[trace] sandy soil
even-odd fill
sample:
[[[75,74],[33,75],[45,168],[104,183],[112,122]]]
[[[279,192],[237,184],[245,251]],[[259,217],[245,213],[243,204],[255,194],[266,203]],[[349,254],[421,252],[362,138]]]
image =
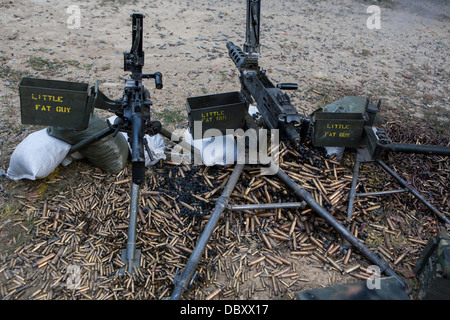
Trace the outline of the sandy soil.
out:
[[[144,13],[146,73],[158,71],[163,74],[164,88],[156,91],[149,85],[152,96],[154,114],[170,129],[187,128],[187,119],[184,105],[187,97],[239,90],[238,73],[226,50],[226,42],[231,41],[241,46],[245,39],[245,2],[241,0],[219,1],[177,1],[173,0],[155,1],[77,1],[81,14],[80,29],[68,29],[68,19],[72,15],[65,10],[73,1],[51,1],[47,0],[13,1],[0,2],[0,37],[3,45],[0,49],[1,78],[0,147],[0,169],[6,172],[13,149],[30,133],[41,127],[21,125],[18,80],[23,76],[29,75],[45,78],[92,83],[100,79],[100,88],[112,98],[121,97],[124,77],[122,52],[130,50],[131,35],[129,15],[134,12]],[[365,25],[369,15],[365,9],[374,2],[353,0],[335,1],[262,1],[261,50],[260,63],[274,82],[298,82],[299,89],[291,93],[292,103],[303,113],[308,114],[330,102],[347,95],[360,95],[383,100],[382,113],[414,127],[414,121],[426,120],[440,133],[448,135],[449,113],[449,8],[448,1],[429,1],[427,6],[409,1],[378,1],[381,11],[381,28],[371,30]],[[2,178],[1,192],[3,204],[11,204],[15,195],[33,193],[39,184],[35,182],[12,182]],[[309,281],[303,288],[322,286],[352,280],[330,270],[310,268],[308,272]],[[315,263],[307,260],[300,260],[298,270]],[[205,289],[210,293],[215,287]]]

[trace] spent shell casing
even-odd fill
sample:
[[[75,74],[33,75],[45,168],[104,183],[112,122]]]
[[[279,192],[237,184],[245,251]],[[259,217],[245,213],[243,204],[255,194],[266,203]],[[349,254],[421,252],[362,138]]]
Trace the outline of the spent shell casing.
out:
[[[393,262],[395,266],[396,265],[399,264],[406,256],[409,252],[407,249],[404,253],[403,253]]]
[[[349,268],[345,269],[343,273],[346,273],[347,274],[352,272],[360,268],[360,264],[358,264]]]

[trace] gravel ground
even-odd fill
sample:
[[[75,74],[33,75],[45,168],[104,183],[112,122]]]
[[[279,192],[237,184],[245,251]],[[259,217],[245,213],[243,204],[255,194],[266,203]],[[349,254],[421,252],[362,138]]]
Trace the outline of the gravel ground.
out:
[[[91,83],[100,79],[100,88],[112,98],[119,98],[123,89],[123,52],[130,50],[131,35],[129,15],[134,12],[144,13],[144,48],[146,56],[145,73],[160,71],[163,75],[164,89],[152,90],[153,113],[168,129],[185,129],[187,125],[185,103],[186,97],[239,90],[238,73],[226,50],[226,41],[242,45],[245,39],[245,1],[120,1],[102,0],[77,2],[81,11],[80,29],[69,29],[67,24],[71,14],[65,11],[72,1],[27,1],[1,1],[1,7],[0,90],[0,169],[6,172],[13,149],[29,134],[42,127],[21,125],[18,82],[22,76],[28,76]],[[355,0],[333,1],[262,1],[261,64],[274,82],[296,82],[300,87],[290,95],[293,104],[304,114],[309,114],[318,108],[347,95],[367,96],[374,100],[383,99],[382,114],[389,122],[403,125],[399,130],[413,131],[418,121],[423,134],[448,144],[449,80],[450,71],[448,62],[450,9],[448,1],[361,1]],[[54,201],[59,191],[64,192],[88,184],[114,183],[128,175],[126,171],[116,178],[97,171],[83,161],[61,169],[44,181],[9,181],[2,176],[0,183],[1,224],[0,238],[3,266],[11,262],[11,253],[30,242],[33,246],[40,243],[27,226],[23,236],[19,236],[17,228],[7,227],[23,218],[39,220],[45,199]],[[355,280],[329,269],[310,267],[315,264],[302,259],[300,268],[308,268],[299,276],[310,279],[296,290],[347,282]],[[36,291],[38,285],[47,281],[46,276],[37,280],[27,273],[34,283],[18,297],[7,293],[12,292],[8,276],[1,279],[5,289],[1,294],[9,298],[55,298],[50,294]],[[368,29],[366,22],[370,15],[365,11],[374,3],[381,8],[381,29]],[[202,289],[190,294],[187,298],[202,298],[219,287],[221,274],[211,283],[203,279]],[[170,293],[170,276],[153,295],[139,298],[162,298]],[[278,299],[295,299],[295,291],[286,290]],[[91,297],[85,289],[80,294],[61,297],[80,299]],[[439,169],[448,171],[448,159],[440,160]],[[442,205],[448,210],[447,189],[444,188]],[[98,174],[97,181],[85,180],[89,173]],[[254,297],[268,299],[268,294],[258,293]],[[244,293],[227,298],[246,299]],[[99,297],[118,298],[114,293]],[[406,169],[408,164],[403,163],[397,168]],[[126,284],[115,282],[116,289]]]

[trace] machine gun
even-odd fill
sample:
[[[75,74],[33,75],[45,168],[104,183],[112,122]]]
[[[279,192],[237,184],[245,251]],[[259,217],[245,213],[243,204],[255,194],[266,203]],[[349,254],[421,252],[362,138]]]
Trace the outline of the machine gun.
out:
[[[241,85],[241,93],[248,105],[255,99],[263,119],[271,129],[278,129],[284,137],[290,140],[294,145],[298,145],[307,135],[309,128],[309,119],[300,116],[290,102],[289,97],[280,90],[285,89],[296,89],[298,85],[289,83],[279,84],[276,88],[258,64],[259,46],[260,0],[247,0],[247,9],[246,42],[244,46],[244,52],[231,42],[227,43],[229,54],[241,73],[240,77]],[[293,180],[279,167],[274,176],[286,185],[295,197],[303,201],[299,203],[284,203],[232,206],[227,204],[245,165],[237,162],[229,179],[216,203],[213,211],[185,267],[181,273],[175,275],[174,280],[175,287],[170,299],[175,300],[179,299],[190,283],[202,255],[212,234],[216,228],[222,213],[225,209],[238,210],[247,210],[288,207],[297,207],[307,205],[316,213],[341,234],[345,239],[368,259],[388,275],[397,279],[404,289],[408,285],[394,271],[390,269],[386,262],[373,253],[335,218],[321,206],[307,190]],[[210,104],[210,96],[206,96],[205,105]],[[297,131],[295,125],[301,125],[300,135]],[[234,105],[241,107],[240,101],[234,101]],[[215,95],[216,100],[221,100]]]
[[[73,145],[68,154],[82,149],[89,144],[111,134],[115,136],[119,131],[126,132],[131,148],[132,174],[132,184],[127,248],[122,251],[122,261],[127,264],[119,273],[123,275],[126,269],[132,274],[134,267],[139,267],[140,255],[140,250],[136,249],[136,227],[139,198],[139,187],[145,180],[145,149],[151,159],[151,153],[145,139],[145,134],[152,136],[163,130],[160,121],[151,121],[150,112],[150,92],[142,85],[142,80],[151,78],[155,79],[156,89],[163,89],[162,76],[160,72],[152,74],[143,74],[142,69],[144,65],[144,53],[142,49],[143,33],[143,22],[144,14],[131,14],[132,20],[132,46],[130,52],[124,52],[124,71],[131,71],[131,78],[125,80],[125,86],[122,98],[118,100],[112,100],[106,97],[98,88],[98,81],[88,90],[88,84],[62,81],[27,78],[23,78],[19,85],[19,89],[21,104],[21,121],[25,124],[47,125],[82,130],[87,128],[89,120],[89,114],[96,108],[102,109],[115,113],[117,117],[112,125],[108,120],[108,127],[102,131]],[[46,113],[40,112],[37,103],[44,96],[46,100]],[[58,112],[58,110],[70,110],[70,112]]]
[[[281,133],[280,137],[289,139],[294,145],[298,145],[306,134],[308,125],[308,120],[300,115],[292,104],[288,95],[281,90],[296,90],[299,85],[292,83],[281,83],[276,86],[270,81],[265,72],[258,64],[258,58],[260,51],[260,14],[261,0],[247,0],[246,29],[246,40],[243,51],[231,41],[226,44],[228,49],[229,55],[240,72],[241,91],[248,103],[252,103],[255,99],[258,110],[267,126],[271,129],[279,129]],[[295,127],[297,125],[301,125],[301,134],[298,133]]]
[[[161,131],[161,123],[158,121],[152,121],[150,115],[150,107],[152,104],[149,91],[143,85],[141,80],[151,78],[155,79],[155,84],[157,89],[163,89],[162,76],[160,72],[152,74],[143,74],[142,69],[144,65],[144,53],[142,49],[143,27],[143,20],[144,16],[141,14],[132,14],[132,46],[130,52],[124,53],[124,71],[131,71],[131,78],[125,80],[125,87],[121,101],[116,101],[110,100],[99,91],[97,84],[94,90],[94,107],[107,110],[112,111],[118,116],[114,124],[109,126],[114,132],[114,136],[119,131],[127,132],[131,148],[132,174],[132,179],[133,183],[139,185],[144,181],[145,175],[145,159],[144,146],[148,148],[148,144],[144,142],[144,136],[146,133],[152,136]],[[150,157],[151,153],[147,150]]]

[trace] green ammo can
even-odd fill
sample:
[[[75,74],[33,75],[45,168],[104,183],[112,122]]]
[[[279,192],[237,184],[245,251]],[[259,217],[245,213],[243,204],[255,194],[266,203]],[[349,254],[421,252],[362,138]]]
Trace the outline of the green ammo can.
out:
[[[89,85],[85,83],[81,83],[53,80],[30,78],[22,78],[19,84],[19,88],[21,111],[21,120],[22,124],[26,124],[72,128],[78,130],[83,130],[87,128],[89,120],[89,116],[92,110],[92,104],[89,100]]]
[[[248,105],[243,95],[239,92],[228,92],[226,93],[206,95],[187,98],[186,107],[188,115],[189,127],[191,133],[194,139],[198,139],[200,136],[199,132],[194,132],[196,127],[195,122],[201,123],[201,139],[207,129],[216,129],[220,131],[222,135],[226,135],[226,129],[243,129],[245,126],[245,117],[248,112]]]
[[[312,118],[313,131],[312,140],[313,145],[317,147],[358,147],[363,143],[362,139],[366,116],[365,108],[367,100],[364,97],[353,96],[344,98],[326,106],[324,108],[313,113]]]

